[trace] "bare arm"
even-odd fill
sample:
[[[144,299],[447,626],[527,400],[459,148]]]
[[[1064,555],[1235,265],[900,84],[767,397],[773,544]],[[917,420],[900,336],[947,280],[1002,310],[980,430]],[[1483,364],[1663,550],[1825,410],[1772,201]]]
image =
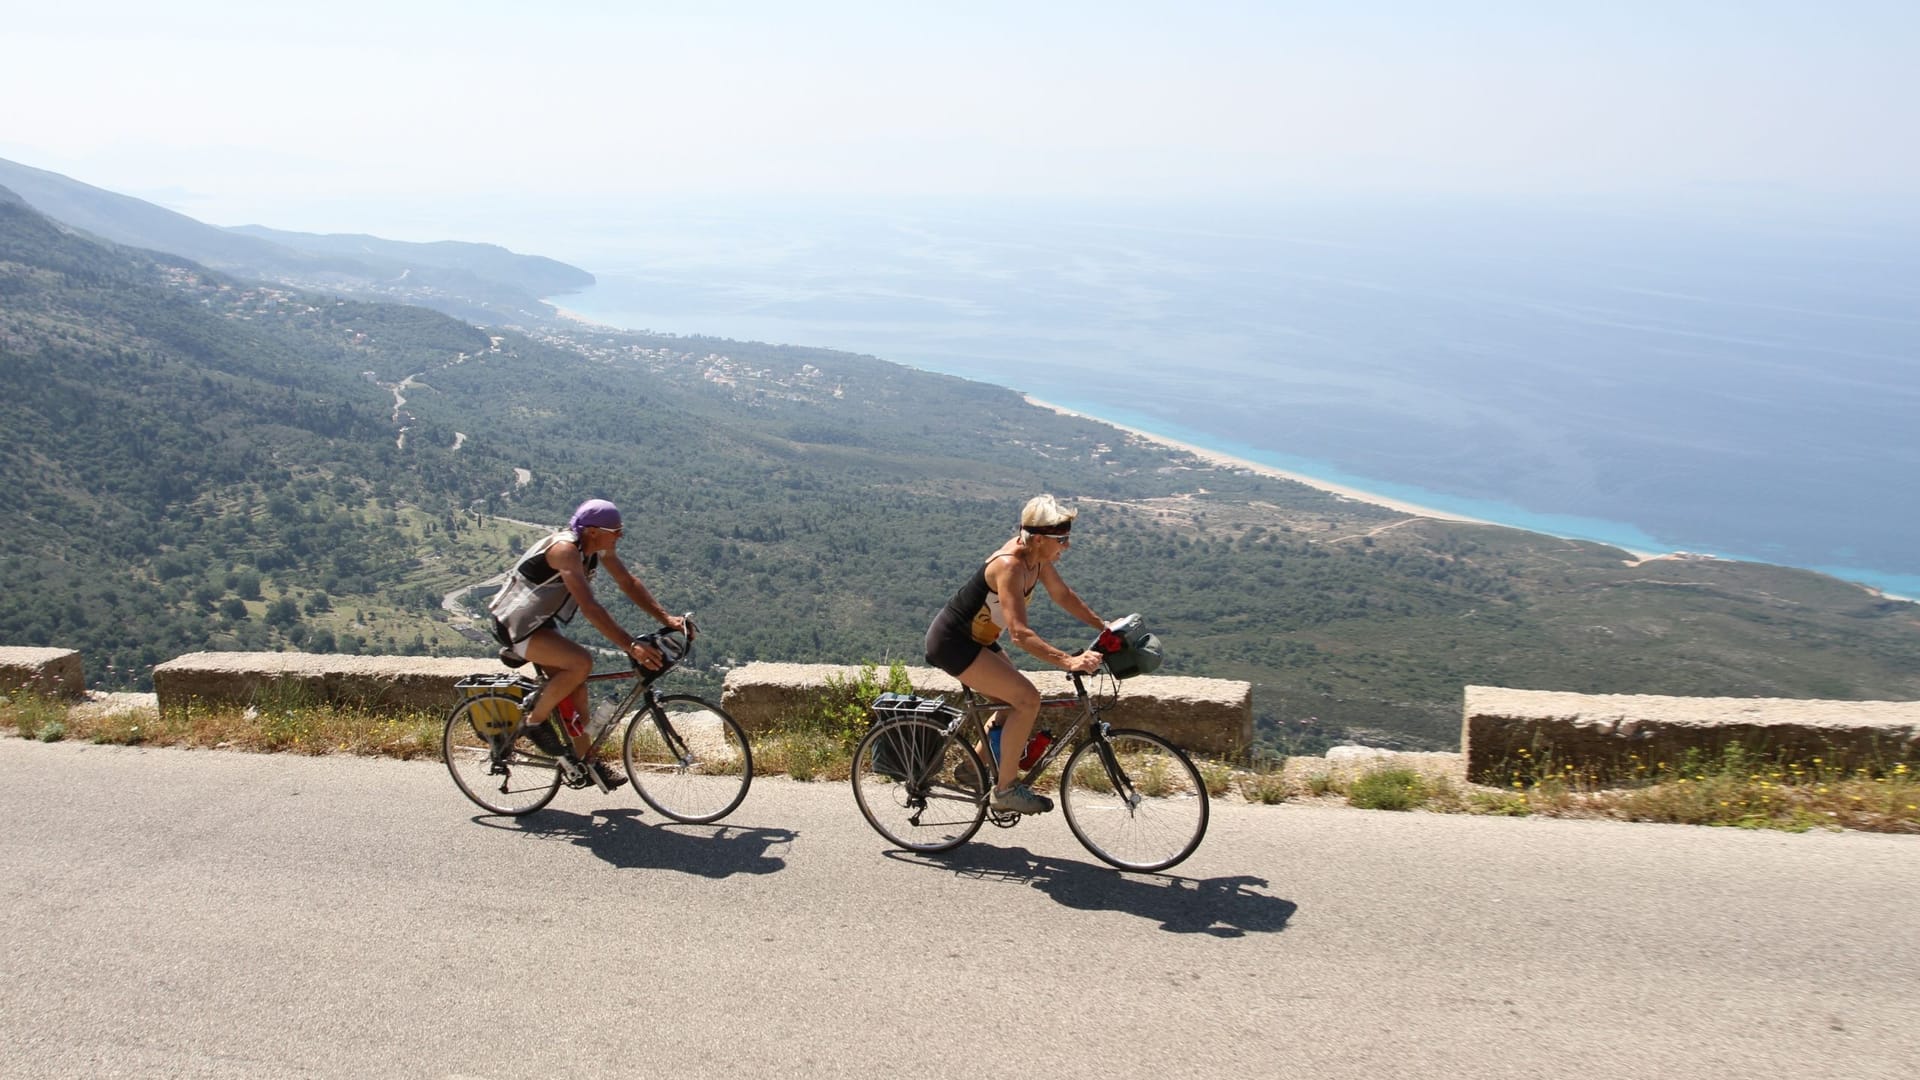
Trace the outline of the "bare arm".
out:
[[[1043,564],[1040,570],[1040,580],[1055,603],[1069,614],[1097,630],[1105,630],[1105,623],[1092,610],[1067,584],[1053,564]]]
[[[601,556],[602,564],[630,601],[662,625],[673,630],[687,632],[689,642],[693,634],[682,617],[671,615],[658,603],[649,590],[624,564],[611,550]],[[627,647],[627,651],[638,659],[642,665],[650,669],[657,669],[665,658],[657,648],[642,642],[634,642]]]
[[[616,645],[624,647],[631,637],[618,624],[594,595],[577,546],[567,541],[559,541],[548,547],[547,560],[561,577],[580,612],[599,631]]]
[[[1027,619],[1026,598],[1017,581],[1016,562],[1009,560],[989,567],[987,571],[989,582],[1000,596],[1001,611],[1007,620],[1008,635],[1024,650],[1048,663],[1069,671],[1089,672],[1097,668],[1102,658],[1096,653],[1088,652],[1077,656],[1071,655],[1047,642],[1029,626]],[[1074,601],[1082,612],[1092,613],[1076,597]],[[1055,595],[1049,584],[1049,595]]]
[[[660,666],[660,651],[628,634],[593,594],[585,563],[580,562],[580,548],[560,539],[547,550],[547,562],[566,584],[566,590],[591,625],[625,653],[650,669]],[[608,552],[601,556],[601,561],[631,600],[652,613],[665,614],[631,572]],[[627,585],[631,581],[646,601],[641,601]]]
[[[661,624],[680,630],[682,620],[678,617],[671,615],[658,603],[649,590],[624,564],[613,552],[609,551],[601,557],[602,564],[630,601]]]

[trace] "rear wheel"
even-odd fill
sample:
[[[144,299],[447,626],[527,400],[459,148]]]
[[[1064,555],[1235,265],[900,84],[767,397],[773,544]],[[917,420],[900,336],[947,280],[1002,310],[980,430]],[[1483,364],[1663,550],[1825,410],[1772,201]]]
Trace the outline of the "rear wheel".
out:
[[[985,775],[978,754],[961,739],[947,739],[945,727],[922,719],[905,719],[876,725],[856,748],[851,779],[857,805],[870,825],[885,838],[903,848],[923,852],[945,851],[967,842],[981,826],[986,815]]]
[[[463,701],[451,711],[443,733],[443,758],[456,785],[472,802],[493,813],[517,816],[540,810],[553,799],[563,778],[557,760],[541,752],[525,739],[516,739],[504,753],[499,750],[498,740],[511,738],[519,723],[519,700],[505,694],[483,694]]]
[[[1098,858],[1120,869],[1147,872],[1168,869],[1190,856],[1203,838],[1209,818],[1208,793],[1199,772],[1185,753],[1155,734],[1137,730],[1111,730],[1104,745],[1096,738],[1084,742],[1067,760],[1058,793],[1064,817],[1077,839]]]
[[[752,754],[745,732],[737,722],[716,704],[688,695],[671,695],[658,698],[657,711],[643,707],[632,715],[623,745],[623,762],[637,792],[648,805],[669,818],[686,823],[707,823],[720,819],[736,808],[746,796],[752,777]]]

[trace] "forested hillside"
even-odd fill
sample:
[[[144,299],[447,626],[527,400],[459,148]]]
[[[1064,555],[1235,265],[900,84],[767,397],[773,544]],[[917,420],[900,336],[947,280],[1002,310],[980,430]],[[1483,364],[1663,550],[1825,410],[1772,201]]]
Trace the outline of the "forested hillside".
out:
[[[1145,612],[1168,646],[1167,672],[1252,679],[1266,739],[1306,747],[1354,730],[1377,742],[1446,747],[1457,737],[1461,685],[1473,683],[1588,691],[1884,698],[1920,697],[1920,624],[1914,609],[1813,574],[1748,564],[1666,560],[1631,566],[1618,550],[1505,530],[1419,521],[1292,484],[1213,467],[1093,422],[1035,409],[1014,393],[848,354],[726,341],[622,334],[562,321],[478,328],[423,309],[355,302],[229,279],[179,259],[112,247],[66,232],[19,201],[0,194],[0,408],[9,436],[0,452],[0,643],[80,647],[95,686],[145,687],[153,663],[188,650],[244,648],[480,654],[491,649],[456,632],[441,599],[477,585],[584,496],[612,497],[629,513],[623,553],[671,609],[698,609],[706,632],[699,680],[747,659],[919,662],[919,639],[933,611],[1013,525],[1021,501],[1044,489],[1078,502],[1084,513],[1062,572],[1101,613]],[[1072,642],[1080,633],[1039,599],[1040,629]]]

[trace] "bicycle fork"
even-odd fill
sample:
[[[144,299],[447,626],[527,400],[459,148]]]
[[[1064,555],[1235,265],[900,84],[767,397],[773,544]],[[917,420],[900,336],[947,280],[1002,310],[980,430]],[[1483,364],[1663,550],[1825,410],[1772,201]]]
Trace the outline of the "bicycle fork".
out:
[[[1131,815],[1138,808],[1142,799],[1118,760],[1107,737],[1109,725],[1101,721],[1095,727],[1093,737],[1096,751],[1111,783]]]

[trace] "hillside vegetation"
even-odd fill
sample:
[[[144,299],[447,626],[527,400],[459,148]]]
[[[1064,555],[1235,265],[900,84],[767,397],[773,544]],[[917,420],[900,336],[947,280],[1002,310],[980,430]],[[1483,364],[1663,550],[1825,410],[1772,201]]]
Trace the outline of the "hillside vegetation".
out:
[[[1453,746],[1464,683],[1596,692],[1903,699],[1920,696],[1920,621],[1915,608],[1818,575],[1756,564],[1662,560],[1635,565],[1619,550],[1497,528],[1430,522],[1196,460],[1095,422],[1034,408],[1013,392],[827,350],[619,333],[555,319],[479,328],[421,308],[369,303],[232,279],[176,257],[115,247],[62,229],[18,199],[0,195],[0,411],[10,436],[0,451],[1,643],[79,647],[96,686],[145,688],[154,662],[201,648],[485,654],[491,646],[458,633],[441,599],[473,589],[585,496],[614,498],[629,514],[623,554],[670,609],[697,609],[706,630],[700,679],[747,660],[918,661],[925,622],[983,555],[1010,533],[1021,501],[1042,489],[1078,502],[1084,512],[1062,572],[1102,614],[1145,613],[1168,647],[1167,673],[1251,679],[1265,740],[1307,750],[1348,734],[1415,749]],[[1037,599],[1038,628],[1064,642],[1083,634]],[[615,613],[634,630],[645,620],[620,602]]]

